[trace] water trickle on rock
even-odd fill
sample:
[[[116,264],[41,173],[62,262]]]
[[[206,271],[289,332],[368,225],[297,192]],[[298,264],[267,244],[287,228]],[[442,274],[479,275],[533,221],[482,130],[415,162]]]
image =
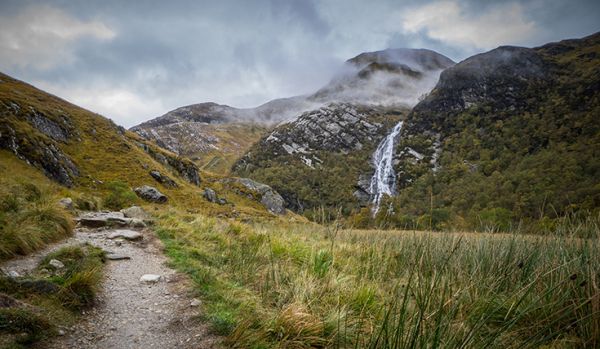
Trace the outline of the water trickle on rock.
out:
[[[373,161],[375,168],[375,172],[371,179],[369,190],[372,197],[373,208],[372,212],[374,217],[379,210],[381,201],[384,194],[390,196],[395,193],[396,175],[392,165],[394,153],[395,140],[401,130],[404,122],[401,120],[378,146],[373,156]]]

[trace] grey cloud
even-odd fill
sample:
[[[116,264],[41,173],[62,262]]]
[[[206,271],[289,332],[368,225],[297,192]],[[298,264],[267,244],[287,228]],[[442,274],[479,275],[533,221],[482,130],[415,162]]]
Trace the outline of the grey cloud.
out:
[[[171,109],[187,104],[210,101],[241,107],[257,106],[271,99],[312,92],[326,83],[336,72],[344,60],[363,52],[395,47],[430,48],[458,61],[478,52],[476,48],[444,42],[428,36],[425,30],[408,33],[403,30],[396,14],[424,4],[416,0],[384,0],[368,2],[360,0],[336,0],[314,1],[303,0],[211,1],[69,1],[65,0],[33,1],[3,0],[0,4],[0,16],[13,16],[34,5],[44,4],[60,10],[81,22],[103,23],[115,33],[114,39],[104,40],[85,37],[69,42],[68,50],[72,57],[68,63],[56,64],[49,68],[21,67],[0,61],[0,70],[30,82],[38,82],[52,92],[100,112],[127,126],[162,114]],[[526,16],[540,30],[524,44],[535,46],[550,41],[590,34],[598,29],[600,5],[597,1],[528,0],[520,2]],[[469,18],[507,1],[456,0]]]

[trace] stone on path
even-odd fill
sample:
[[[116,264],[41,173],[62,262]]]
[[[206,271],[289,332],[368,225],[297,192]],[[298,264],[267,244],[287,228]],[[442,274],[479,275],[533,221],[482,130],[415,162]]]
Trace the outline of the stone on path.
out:
[[[149,283],[156,283],[161,280],[161,276],[156,274],[145,274],[140,278],[140,282]]]
[[[141,233],[131,230],[123,229],[119,229],[121,230],[116,230],[109,235],[107,239],[113,239],[120,238],[132,241],[139,240],[140,240],[144,237]]]
[[[109,254],[105,257],[109,260],[128,260],[132,258],[130,257],[125,255],[113,254]]]
[[[124,214],[125,217],[129,218],[133,218],[142,220],[151,218],[150,217],[150,216],[145,210],[138,206],[131,206],[131,207],[124,209],[120,210],[120,212]]]

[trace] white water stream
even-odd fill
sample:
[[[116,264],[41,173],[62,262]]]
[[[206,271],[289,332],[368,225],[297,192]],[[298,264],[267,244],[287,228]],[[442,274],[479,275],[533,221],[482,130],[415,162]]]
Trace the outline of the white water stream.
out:
[[[373,156],[373,160],[375,168],[375,172],[371,179],[369,190],[373,198],[372,200],[373,206],[373,216],[375,216],[379,210],[381,201],[384,195],[392,196],[395,193],[396,175],[393,168],[393,160],[395,144],[395,140],[401,130],[404,122],[401,120],[378,146]]]

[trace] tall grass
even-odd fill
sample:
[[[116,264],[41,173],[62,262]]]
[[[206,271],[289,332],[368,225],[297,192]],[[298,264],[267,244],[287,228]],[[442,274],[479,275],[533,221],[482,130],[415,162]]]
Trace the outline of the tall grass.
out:
[[[3,188],[0,194],[0,260],[21,254],[27,254],[41,248],[47,244],[73,234],[73,220],[66,211],[59,207],[54,197],[46,191],[32,184],[22,184]]]
[[[468,234],[341,230],[315,225],[259,224],[247,225],[235,222],[227,222],[170,211],[159,218],[159,233],[175,266],[191,275],[205,301],[207,317],[220,332],[228,335],[228,345],[237,348],[447,348],[599,347],[600,340],[600,292],[598,288],[600,253],[598,239],[578,239],[567,233],[561,237],[547,237],[510,234]]]

